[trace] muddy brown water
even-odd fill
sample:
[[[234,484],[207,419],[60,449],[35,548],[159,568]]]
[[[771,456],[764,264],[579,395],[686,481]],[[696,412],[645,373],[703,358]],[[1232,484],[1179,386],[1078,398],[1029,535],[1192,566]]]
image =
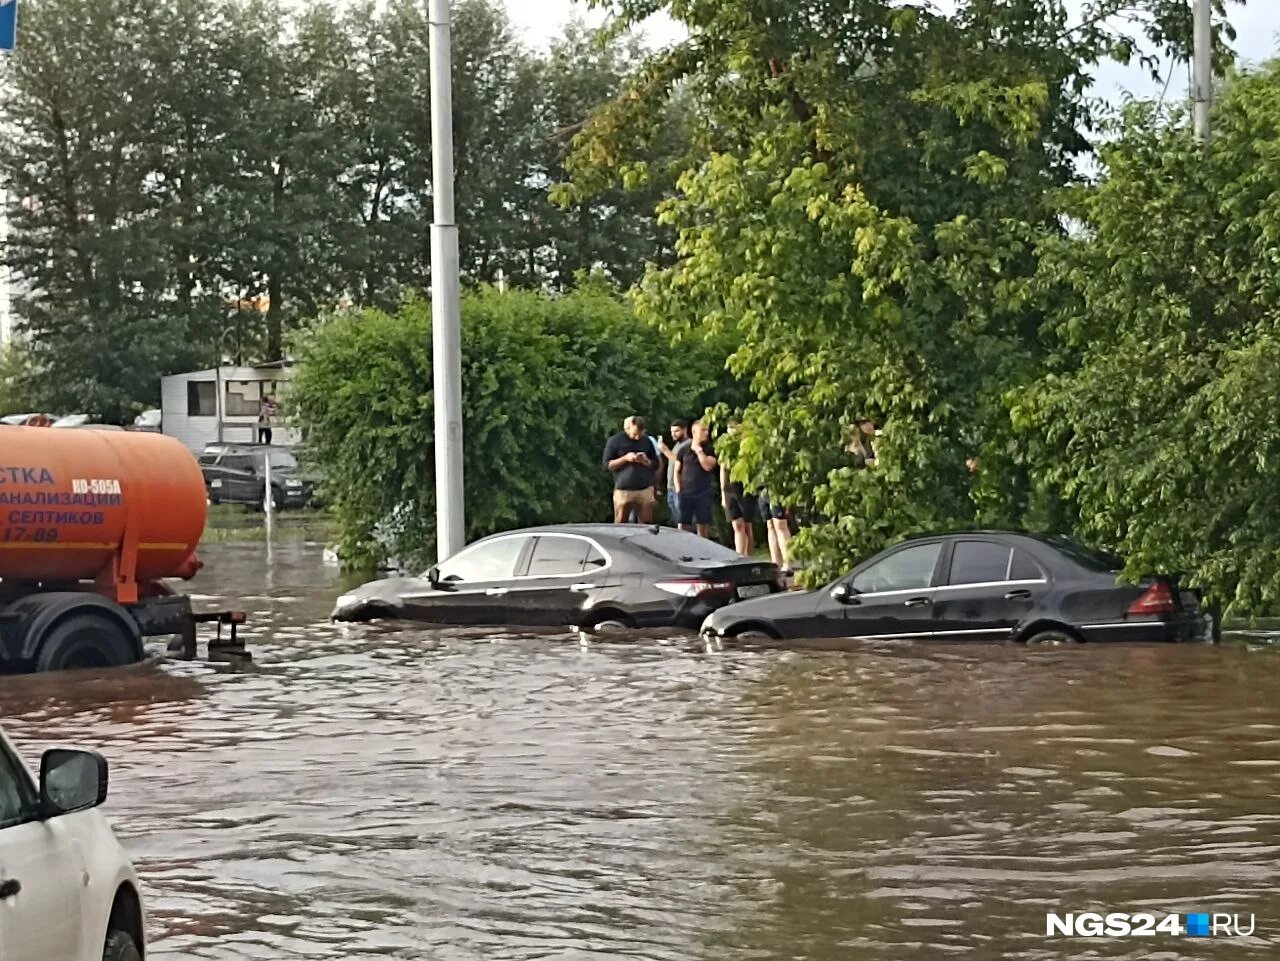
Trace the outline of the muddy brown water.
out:
[[[194,589],[201,605],[240,604],[250,611],[255,666],[239,670],[166,662],[99,674],[0,678],[2,724],[30,759],[53,742],[97,746],[113,765],[107,812],[144,880],[154,959],[660,959],[666,961],[1157,958],[1277,957],[1280,952],[1280,654],[1264,630],[1214,647],[1116,647],[1030,653],[1010,646],[860,646],[847,651],[704,651],[693,638],[648,636],[583,646],[574,638],[328,624],[326,615],[345,582],[322,564],[319,545],[210,545]],[[1257,915],[1252,938],[1047,939],[1046,910],[1217,911]]]

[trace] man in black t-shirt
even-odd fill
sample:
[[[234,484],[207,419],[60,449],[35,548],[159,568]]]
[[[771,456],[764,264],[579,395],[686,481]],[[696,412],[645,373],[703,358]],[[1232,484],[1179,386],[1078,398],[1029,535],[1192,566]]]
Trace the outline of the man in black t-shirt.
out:
[[[713,502],[712,479],[716,474],[718,463],[716,453],[710,439],[710,429],[700,420],[692,424],[690,444],[682,449],[681,455],[676,465],[675,477],[680,515],[680,527],[684,530],[696,530],[699,535],[709,538]]]
[[[610,438],[604,451],[604,467],[612,473],[614,478],[613,506],[615,523],[626,523],[634,510],[640,524],[652,524],[654,508],[654,492],[657,464],[654,447],[645,433],[645,423],[642,417],[632,415],[623,422],[623,431]]]

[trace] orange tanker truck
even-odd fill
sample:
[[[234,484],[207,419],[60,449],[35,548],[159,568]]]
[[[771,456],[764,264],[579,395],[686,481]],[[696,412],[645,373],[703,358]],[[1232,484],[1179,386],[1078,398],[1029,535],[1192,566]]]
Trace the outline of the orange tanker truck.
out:
[[[115,666],[137,662],[144,656],[143,637],[177,635],[171,649],[188,658],[196,656],[196,623],[217,623],[217,639],[209,643],[209,654],[222,660],[247,656],[235,632],[244,615],[228,611],[194,614],[189,598],[171,590],[166,578],[191,578],[202,565],[195,553],[206,522],[206,495],[202,474],[194,457],[176,440],[158,434],[0,426],[0,672],[20,672]]]

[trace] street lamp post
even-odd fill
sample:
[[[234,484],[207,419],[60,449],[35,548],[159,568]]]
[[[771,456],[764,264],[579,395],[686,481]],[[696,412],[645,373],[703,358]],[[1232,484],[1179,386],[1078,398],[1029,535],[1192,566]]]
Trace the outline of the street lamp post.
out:
[[[431,306],[433,326],[433,351],[437,536],[437,553],[441,562],[459,551],[465,545],[461,371],[461,351],[458,236],[455,220],[452,121],[450,0],[428,0],[433,179],[433,222],[431,228]]]
[[[1193,0],[1193,118],[1195,137],[1201,141],[1208,141],[1210,134],[1210,110],[1212,98],[1212,37],[1210,0]]]

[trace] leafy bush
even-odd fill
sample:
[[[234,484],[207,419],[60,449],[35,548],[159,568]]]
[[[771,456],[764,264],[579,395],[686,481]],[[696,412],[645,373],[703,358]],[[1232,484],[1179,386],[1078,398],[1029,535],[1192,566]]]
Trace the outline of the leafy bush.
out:
[[[698,347],[676,347],[654,329],[636,320],[629,308],[605,290],[589,287],[558,297],[526,291],[499,292],[486,288],[464,295],[462,305],[464,460],[468,540],[496,531],[544,523],[609,519],[610,482],[600,463],[604,442],[628,414],[641,413],[655,426],[698,409],[715,395],[724,360]],[[351,563],[371,563],[393,556],[405,563],[424,566],[434,560],[435,506],[430,304],[416,299],[393,315],[371,309],[323,319],[297,340],[298,366],[289,405],[305,436],[307,455],[326,476],[326,491],[340,526],[340,551]]]
[[[1215,108],[1214,138],[1206,148],[1189,138],[1184,110],[1163,116],[1147,104],[1131,107],[1116,141],[1102,152],[1108,175],[1097,187],[1080,193],[1072,213],[1084,230],[1045,249],[1041,268],[1057,295],[1045,331],[1054,350],[1049,367],[1030,389],[1010,395],[1011,410],[1031,471],[1066,502],[1086,537],[1128,558],[1130,574],[1153,570],[1181,571],[1239,615],[1280,611],[1280,433],[1275,415],[1280,378],[1280,297],[1277,293],[1277,240],[1280,236],[1280,64],[1231,78]]]
[[[29,358],[22,348],[13,344],[0,346],[0,414],[26,413],[33,411],[31,393],[28,385]]]

